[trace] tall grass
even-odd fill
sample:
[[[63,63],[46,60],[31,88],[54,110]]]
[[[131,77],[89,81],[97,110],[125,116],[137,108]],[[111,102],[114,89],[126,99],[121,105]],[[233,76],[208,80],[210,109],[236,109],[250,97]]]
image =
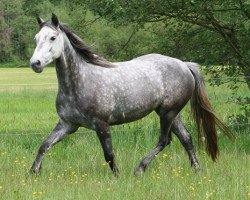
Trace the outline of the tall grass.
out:
[[[0,199],[83,199],[165,199],[250,199],[250,183],[249,128],[233,130],[237,139],[232,143],[220,134],[220,159],[214,164],[202,149],[197,149],[197,155],[203,170],[197,174],[191,169],[186,153],[177,138],[173,136],[173,142],[153,160],[145,174],[141,176],[133,177],[133,170],[140,161],[156,144],[159,134],[159,124],[157,116],[154,114],[133,123],[112,127],[113,143],[117,162],[120,172],[120,178],[114,177],[104,159],[101,147],[95,133],[86,129],[82,128],[51,149],[45,158],[41,176],[33,176],[29,175],[29,169],[34,159],[40,144],[49,134],[58,120],[55,108],[55,102],[57,82],[54,68],[47,68],[43,74],[35,74],[29,69],[0,69]],[[227,122],[227,117],[233,113],[241,112],[233,102],[226,101],[231,94],[225,86],[213,88],[208,86],[209,96],[219,116]],[[195,139],[195,131],[188,108],[183,111],[183,116],[186,126]],[[244,94],[249,91],[243,84],[238,92]]]

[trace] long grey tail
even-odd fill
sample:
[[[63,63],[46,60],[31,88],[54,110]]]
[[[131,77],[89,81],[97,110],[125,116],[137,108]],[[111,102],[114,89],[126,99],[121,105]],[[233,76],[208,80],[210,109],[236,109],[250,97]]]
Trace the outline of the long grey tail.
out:
[[[198,138],[198,142],[201,143],[201,139],[203,135],[205,138],[206,149],[207,153],[211,156],[212,160],[215,161],[217,157],[219,152],[218,147],[218,141],[216,129],[216,125],[226,136],[231,137],[232,135],[230,131],[224,124],[216,115],[212,108],[211,104],[208,97],[204,83],[203,77],[200,72],[198,63],[187,62],[186,63],[193,75],[195,80],[195,89],[193,95],[191,99],[191,107],[194,118],[196,122],[197,128]]]

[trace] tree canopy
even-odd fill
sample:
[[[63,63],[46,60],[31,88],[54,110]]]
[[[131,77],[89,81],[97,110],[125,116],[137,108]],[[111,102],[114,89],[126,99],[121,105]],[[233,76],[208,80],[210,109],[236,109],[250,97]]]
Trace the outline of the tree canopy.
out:
[[[249,48],[250,40],[250,1],[244,0],[171,0],[83,0],[0,0],[0,62],[9,62],[15,60],[28,60],[34,45],[32,41],[35,34],[38,30],[35,19],[35,15],[39,14],[46,19],[50,16],[52,12],[56,13],[61,20],[69,24],[87,43],[94,44],[104,57],[114,60],[122,60],[129,59],[142,54],[156,52],[179,58],[186,61],[194,61],[204,65],[217,65],[232,66],[225,69],[225,73],[231,76],[235,76],[244,75],[250,88],[249,78],[250,74],[250,52]]]
[[[92,0],[87,2],[92,11],[101,16],[106,18],[110,21],[115,21],[119,24],[137,23],[140,27],[146,27],[149,23],[153,24],[154,30],[158,37],[161,34],[159,50],[161,52],[167,49],[174,56],[190,60],[195,60],[204,64],[217,64],[224,65],[239,66],[240,68],[235,67],[225,71],[230,75],[239,74],[244,75],[249,83],[250,69],[250,2],[246,0],[191,0],[153,0],[143,0],[139,1],[135,0]]]

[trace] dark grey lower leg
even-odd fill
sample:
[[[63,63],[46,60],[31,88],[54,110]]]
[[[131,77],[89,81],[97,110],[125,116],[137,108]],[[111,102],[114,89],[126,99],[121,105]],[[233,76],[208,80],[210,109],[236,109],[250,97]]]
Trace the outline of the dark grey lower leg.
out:
[[[118,173],[118,169],[115,163],[115,157],[113,151],[112,142],[109,125],[106,122],[99,120],[95,122],[96,128],[96,132],[100,141],[101,145],[103,149],[104,155],[106,161],[109,165],[114,174],[115,175],[117,176],[119,172]]]
[[[150,154],[143,159],[135,170],[135,174],[144,172],[147,167],[153,158],[169,144],[170,144],[171,140],[171,134],[170,130],[172,122],[172,119],[167,119],[167,117],[161,117],[160,119],[161,133],[158,144],[157,145]]]
[[[63,139],[67,134],[72,133],[76,131],[78,127],[72,125],[64,122],[65,121],[60,120],[48,138],[44,141],[40,147],[36,158],[32,166],[30,171],[33,173],[39,173],[41,169],[42,161],[46,152],[47,152],[49,148],[50,148],[55,144]]]
[[[186,150],[186,151],[188,154],[191,164],[194,168],[197,172],[198,171],[200,170],[200,166],[198,160],[197,160],[193,145],[191,136],[185,128],[181,119],[179,115],[178,115],[173,122],[172,126],[172,130],[176,135],[179,139],[182,144]]]

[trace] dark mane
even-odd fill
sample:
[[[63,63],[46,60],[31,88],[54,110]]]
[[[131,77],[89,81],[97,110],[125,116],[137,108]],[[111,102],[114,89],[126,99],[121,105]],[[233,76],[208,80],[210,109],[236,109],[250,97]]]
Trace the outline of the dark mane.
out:
[[[103,67],[110,68],[115,67],[115,65],[101,57],[97,55],[93,52],[91,47],[83,43],[82,39],[75,34],[67,25],[63,24],[59,24],[59,28],[65,33],[69,40],[71,44],[76,51],[86,62]],[[53,25],[47,22],[46,22],[42,25],[44,26],[48,26],[54,28],[55,28]]]

